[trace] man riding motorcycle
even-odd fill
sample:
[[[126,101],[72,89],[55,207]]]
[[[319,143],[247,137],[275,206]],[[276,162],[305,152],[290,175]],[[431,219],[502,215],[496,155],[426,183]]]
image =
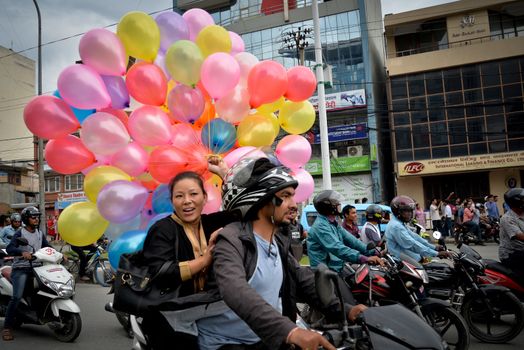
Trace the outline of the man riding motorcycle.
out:
[[[522,263],[524,260],[524,188],[512,188],[504,194],[504,199],[511,209],[502,216],[500,223],[500,236],[499,257],[501,262],[508,267],[517,272],[522,271]]]

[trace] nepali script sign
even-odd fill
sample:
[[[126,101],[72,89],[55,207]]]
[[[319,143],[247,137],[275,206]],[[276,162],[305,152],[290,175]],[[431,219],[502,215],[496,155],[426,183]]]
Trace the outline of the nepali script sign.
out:
[[[352,108],[366,107],[366,97],[364,88],[363,89],[355,90],[341,92],[330,94],[325,95],[325,101],[327,111],[340,110]],[[317,112],[318,110],[318,96],[314,96],[309,99]]]

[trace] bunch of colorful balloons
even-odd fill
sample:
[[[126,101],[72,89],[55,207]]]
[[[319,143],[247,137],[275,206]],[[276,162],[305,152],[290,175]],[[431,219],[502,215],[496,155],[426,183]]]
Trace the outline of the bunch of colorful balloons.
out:
[[[190,169],[204,176],[208,199],[205,212],[217,211],[221,206],[220,179],[207,171],[207,160],[210,155],[220,155],[229,166],[259,147],[272,146],[281,129],[289,133],[276,144],[275,153],[279,161],[292,169],[299,183],[296,198],[299,202],[307,199],[313,192],[313,179],[303,168],[311,156],[311,144],[301,135],[311,128],[315,119],[315,111],[308,99],[316,90],[316,78],[309,68],[298,66],[286,70],[279,62],[269,60],[260,61],[253,55],[244,51],[244,44],[240,36],[215,24],[213,18],[203,9],[191,9],[182,15],[172,12],[161,13],[155,19],[143,12],[129,12],[118,23],[116,34],[106,29],[92,29],[80,39],[79,53],[83,63],[69,66],[62,71],[57,82],[58,91],[52,96],[37,96],[24,109],[24,120],[29,130],[37,136],[48,140],[45,150],[45,157],[49,166],[60,174],[85,173],[84,190],[89,201],[71,204],[61,214],[58,221],[58,230],[64,239],[74,245],[88,245],[105,233],[114,241],[125,232],[133,237],[144,235],[149,224],[173,211],[166,183],[177,173]],[[134,58],[134,64],[129,65],[130,57]]]

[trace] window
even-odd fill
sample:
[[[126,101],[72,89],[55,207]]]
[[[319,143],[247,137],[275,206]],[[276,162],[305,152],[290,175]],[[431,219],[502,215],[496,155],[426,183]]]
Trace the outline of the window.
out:
[[[58,177],[50,177],[45,179],[45,192],[48,193],[59,192],[60,190],[60,177],[56,176]]]
[[[506,133],[505,119],[503,115],[494,115],[492,116],[486,117],[486,121],[489,128],[488,131],[488,140],[490,141],[497,140],[501,140],[505,139]]]
[[[428,125],[426,124],[420,124],[418,125],[414,125],[412,129],[413,139],[413,147],[416,148],[426,147],[429,146],[429,140]]]
[[[430,150],[430,148],[424,148],[422,149],[416,149],[414,152],[414,156],[415,160],[431,159]]]
[[[467,128],[468,138],[469,142],[472,142],[485,141],[485,135],[484,118],[476,118],[472,119],[467,120]]]
[[[486,101],[495,100],[499,101],[503,98],[502,97],[500,86],[495,86],[497,87],[484,88],[483,90],[484,96],[484,100]]]
[[[469,149],[470,155],[485,154],[487,153],[487,150],[486,143],[479,143],[471,144],[470,142],[469,147]]]
[[[446,91],[455,91],[460,90],[462,89],[461,78],[459,69],[452,69],[450,70],[445,70],[444,73],[444,77],[445,87]]]
[[[445,120],[444,98],[442,94],[438,94],[440,95],[436,95],[428,96],[428,109],[429,121],[441,121]]]
[[[465,156],[468,155],[468,149],[467,145],[459,145],[457,146],[451,146],[450,149],[451,153],[451,157]]]
[[[482,94],[480,89],[476,89],[474,90],[464,91],[464,102],[467,103],[473,103],[482,101]]]
[[[76,175],[71,175],[65,176],[65,191],[69,191],[82,190],[83,188],[83,184],[84,176],[81,174],[74,174]]]
[[[456,121],[450,121],[448,124],[449,136],[451,145],[452,144],[459,144],[466,143],[467,141],[466,136],[466,132],[465,121],[463,120],[458,120]],[[466,148],[466,152],[467,154],[467,150]]]
[[[480,74],[479,67],[475,65],[476,66],[471,66],[462,68],[463,86],[464,89],[473,89],[480,88]]]
[[[434,147],[432,150],[432,158],[448,158],[450,153],[448,148],[447,146],[445,147]]]
[[[425,91],[423,75],[422,74],[418,74],[416,75],[409,76],[408,80],[409,88],[409,93],[410,97],[424,96]]]
[[[446,126],[446,123],[442,122],[440,123],[432,123],[431,126],[431,143],[433,147],[436,146],[448,145],[448,134]]]
[[[498,64],[497,62],[489,62],[491,63],[482,64],[481,66],[481,70],[482,80],[483,86],[487,86],[500,85],[500,76]]]
[[[416,98],[410,99],[410,103],[411,117],[412,123],[416,123],[427,122],[427,117],[426,102],[424,97],[420,98]]]
[[[400,150],[404,149],[408,149],[412,147],[410,129],[406,128],[397,128],[395,131],[396,148]]]
[[[507,61],[502,61],[500,65],[502,81],[503,84],[507,84],[519,82],[520,78],[519,73],[519,64],[517,60],[505,60]]]
[[[21,185],[21,174],[17,173],[9,173],[8,176],[8,183],[10,184],[17,185]]]
[[[430,72],[425,74],[427,95],[428,94],[442,93],[443,91],[442,75],[441,71],[437,71],[439,72]]]
[[[391,91],[392,99],[394,100],[407,97],[407,91],[405,78],[396,78],[391,80]]]
[[[394,125],[397,126],[405,125],[409,124],[409,114],[407,113],[395,113],[394,116]]]
[[[407,151],[397,151],[397,161],[409,161],[413,160],[413,155],[411,150]]]

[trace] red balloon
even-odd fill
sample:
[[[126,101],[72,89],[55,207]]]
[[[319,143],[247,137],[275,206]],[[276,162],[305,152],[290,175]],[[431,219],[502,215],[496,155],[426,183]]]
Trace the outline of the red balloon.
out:
[[[28,129],[35,135],[42,138],[49,139],[60,138],[69,134],[77,130],[80,125],[71,108],[62,100],[54,96],[41,95],[34,98],[28,103],[24,109],[24,121]]]
[[[288,86],[285,95],[286,98],[294,102],[299,102],[307,99],[312,96],[312,95],[316,89],[317,83],[315,75],[309,68],[302,66],[297,66],[288,70],[287,74],[288,82]]]
[[[153,178],[162,183],[167,183],[180,172],[189,171],[193,171],[202,176],[207,169],[207,154],[209,153],[203,146],[193,145],[192,147],[186,148],[171,146],[159,146],[150,154],[149,165],[148,169]]]
[[[158,106],[163,105],[166,99],[167,91],[167,80],[161,68],[153,64],[145,62],[141,62],[132,66],[129,70],[126,77],[126,84],[129,94],[140,103],[149,105]]]
[[[45,158],[49,166],[56,171],[63,174],[74,174],[89,166],[95,162],[95,155],[89,151],[78,137],[72,135],[68,135],[62,138],[49,140],[45,148]]]
[[[248,77],[248,90],[250,94],[250,103],[253,108],[256,108],[264,104],[273,102],[279,99],[286,91],[288,87],[288,81],[286,69],[279,63],[274,61],[262,61],[255,65],[251,70]]]

